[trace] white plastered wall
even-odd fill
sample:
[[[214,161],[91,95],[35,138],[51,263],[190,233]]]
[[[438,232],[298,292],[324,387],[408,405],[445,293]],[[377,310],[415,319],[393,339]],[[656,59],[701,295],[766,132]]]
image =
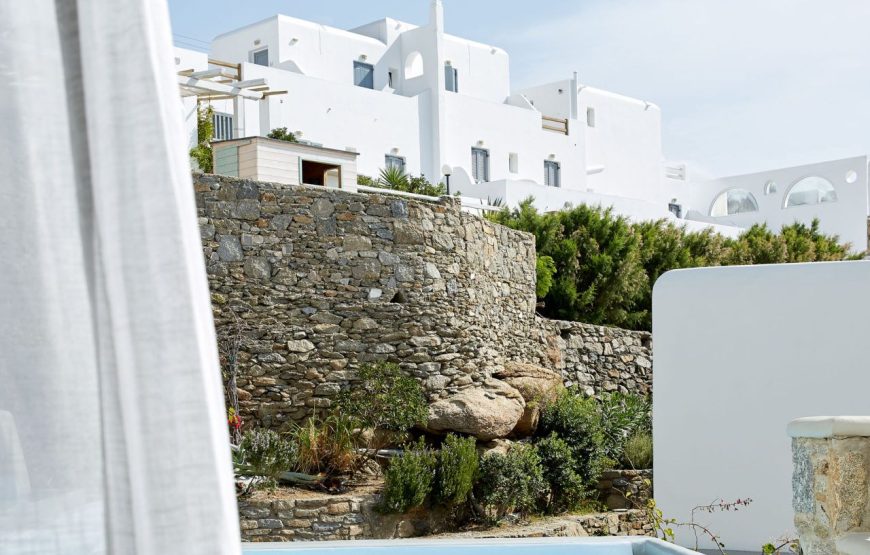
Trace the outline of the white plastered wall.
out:
[[[728,550],[760,550],[761,545],[792,532],[791,450],[785,427],[791,419],[804,416],[867,414],[870,409],[867,340],[870,329],[870,261],[711,268],[668,272],[656,282],[653,301],[653,395],[655,498],[666,516],[688,521],[692,507],[720,499],[752,498],[751,506],[742,511],[699,515],[698,520],[720,535]],[[689,529],[677,528],[679,544],[690,546],[695,542]],[[709,548],[711,542],[702,540],[702,547]]]

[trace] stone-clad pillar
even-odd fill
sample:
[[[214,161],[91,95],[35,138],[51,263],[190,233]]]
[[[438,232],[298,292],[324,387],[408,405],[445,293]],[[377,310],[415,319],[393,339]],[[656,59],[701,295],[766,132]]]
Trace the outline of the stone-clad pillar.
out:
[[[793,466],[793,502],[795,526],[804,555],[870,554],[870,458],[870,417],[811,417],[794,420],[788,426],[788,433],[792,440]]]

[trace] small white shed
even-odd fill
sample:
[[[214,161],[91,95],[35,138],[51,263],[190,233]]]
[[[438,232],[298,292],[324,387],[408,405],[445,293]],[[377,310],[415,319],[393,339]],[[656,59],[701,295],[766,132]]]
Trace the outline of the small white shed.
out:
[[[357,186],[357,170],[356,159],[359,153],[262,137],[247,137],[216,142],[212,143],[213,155],[213,172],[217,174],[277,183],[296,185],[300,184],[338,188],[355,191]]]

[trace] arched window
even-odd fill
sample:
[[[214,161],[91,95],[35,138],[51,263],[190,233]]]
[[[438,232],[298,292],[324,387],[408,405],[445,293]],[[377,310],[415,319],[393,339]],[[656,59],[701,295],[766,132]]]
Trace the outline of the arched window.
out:
[[[718,217],[758,211],[758,205],[756,199],[749,191],[739,188],[733,188],[723,192],[713,201],[710,211],[710,216],[714,217]]]
[[[810,205],[837,201],[837,194],[832,183],[828,180],[819,176],[809,176],[799,180],[791,187],[786,196],[784,207],[788,208],[793,206]]]
[[[404,66],[404,79],[412,79],[423,75],[424,71],[422,55],[417,50],[408,55],[406,58]]]

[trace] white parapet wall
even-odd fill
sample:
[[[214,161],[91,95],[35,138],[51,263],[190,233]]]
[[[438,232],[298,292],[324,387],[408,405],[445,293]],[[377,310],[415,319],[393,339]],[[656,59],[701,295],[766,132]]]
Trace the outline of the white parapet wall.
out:
[[[653,376],[655,497],[666,516],[689,520],[692,508],[719,499],[753,498],[749,507],[741,511],[699,515],[697,519],[719,534],[729,550],[759,550],[763,544],[795,532],[792,514],[792,465],[790,440],[783,431],[791,420],[810,414],[866,414],[870,379],[868,368],[868,337],[870,333],[870,261],[713,268],[672,271],[661,277],[655,286],[653,304],[653,343],[655,347]],[[695,538],[688,529],[676,528],[679,544],[692,546]]]

